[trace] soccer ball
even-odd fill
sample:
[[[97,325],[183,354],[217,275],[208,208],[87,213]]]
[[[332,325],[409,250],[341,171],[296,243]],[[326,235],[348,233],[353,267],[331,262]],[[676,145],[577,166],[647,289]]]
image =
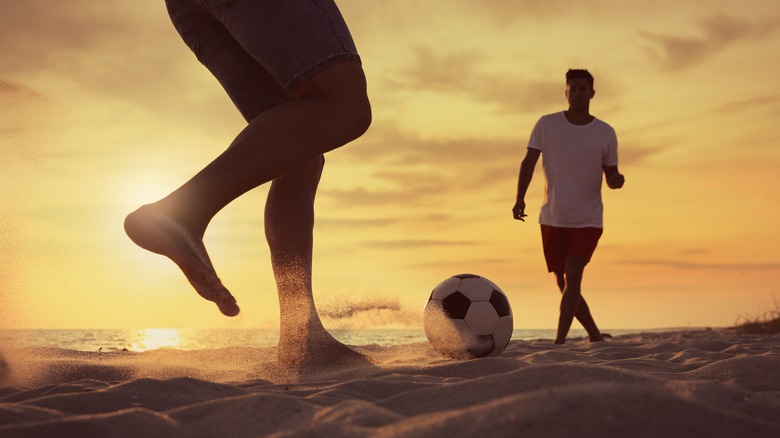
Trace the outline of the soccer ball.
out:
[[[466,359],[498,355],[505,349],[511,337],[513,329],[513,319],[511,307],[505,294],[497,285],[484,277],[471,274],[461,274],[446,279],[434,288],[425,307],[424,314],[424,327],[427,338],[435,350],[445,356],[458,359]]]

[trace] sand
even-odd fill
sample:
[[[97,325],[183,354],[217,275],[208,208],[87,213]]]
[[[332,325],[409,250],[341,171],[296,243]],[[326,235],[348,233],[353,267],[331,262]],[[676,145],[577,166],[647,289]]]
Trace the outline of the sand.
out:
[[[297,378],[275,372],[269,360],[274,349],[234,349],[203,351],[155,351],[143,353],[90,353],[51,349],[5,349],[6,369],[0,391],[0,437],[254,437],[261,436],[362,437],[572,437],[780,437],[780,335],[745,335],[721,329],[629,335],[594,344],[577,338],[562,346],[552,346],[549,340],[513,341],[500,357],[463,361],[448,360],[438,356],[427,343],[393,347],[357,346],[377,364],[371,367],[329,370]]]

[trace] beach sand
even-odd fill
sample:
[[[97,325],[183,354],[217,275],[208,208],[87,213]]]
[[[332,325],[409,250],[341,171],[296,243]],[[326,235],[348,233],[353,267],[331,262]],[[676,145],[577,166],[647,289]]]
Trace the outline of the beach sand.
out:
[[[377,364],[371,367],[329,370],[298,378],[274,372],[272,365],[273,349],[243,348],[200,351],[160,350],[145,352],[90,353],[53,349],[4,349],[6,367],[0,391],[0,437],[253,437],[260,436],[363,437],[643,437],[780,437],[780,335],[743,335],[726,329],[627,335],[592,344],[582,339],[571,340],[564,346],[553,346],[549,340],[513,341],[500,357],[463,361],[447,360],[437,355],[427,343],[391,347],[357,346]]]

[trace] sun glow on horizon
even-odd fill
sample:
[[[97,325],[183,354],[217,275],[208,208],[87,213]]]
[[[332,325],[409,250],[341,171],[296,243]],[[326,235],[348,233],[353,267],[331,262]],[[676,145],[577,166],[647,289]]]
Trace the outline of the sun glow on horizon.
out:
[[[159,349],[180,347],[183,341],[182,333],[179,329],[169,328],[146,328],[138,331],[138,339],[130,344],[129,350],[139,352]]]

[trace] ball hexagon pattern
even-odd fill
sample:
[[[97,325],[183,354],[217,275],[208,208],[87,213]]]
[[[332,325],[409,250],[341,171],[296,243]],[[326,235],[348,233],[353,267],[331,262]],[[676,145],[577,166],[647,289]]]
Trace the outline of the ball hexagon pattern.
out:
[[[498,355],[505,349],[511,337],[513,326],[513,317],[510,304],[505,294],[496,284],[484,277],[472,274],[461,274],[450,277],[438,284],[431,293],[424,311],[424,326],[426,335],[435,350],[445,356],[458,359],[466,359]]]

